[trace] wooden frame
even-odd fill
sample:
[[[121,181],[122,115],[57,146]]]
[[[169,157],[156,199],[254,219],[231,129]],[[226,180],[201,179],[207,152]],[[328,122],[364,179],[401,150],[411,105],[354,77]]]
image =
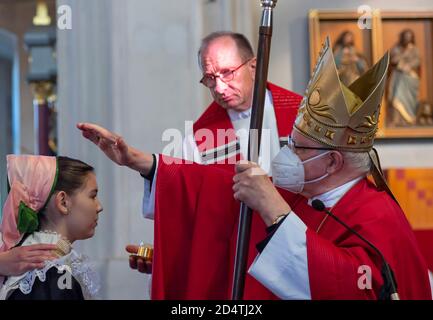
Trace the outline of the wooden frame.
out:
[[[420,88],[417,101],[424,101],[433,108],[433,12],[408,12],[386,11],[373,10],[371,18],[371,30],[354,30],[360,15],[357,11],[328,11],[310,10],[309,15],[310,45],[310,67],[314,68],[325,36],[324,32],[331,33],[331,42],[336,39],[334,30],[341,32],[341,25],[345,25],[359,34],[363,33],[364,36],[357,36],[358,40],[363,42],[363,46],[357,46],[360,51],[367,49],[366,55],[370,57],[370,67],[381,58],[390,47],[390,41],[397,42],[400,30],[410,28],[410,24],[416,26],[419,35],[421,29],[423,37],[418,37],[415,44],[420,43],[421,53],[421,67]],[[392,124],[390,118],[392,110],[387,100],[389,80],[386,93],[382,103],[379,126],[377,138],[420,138],[433,137],[433,125],[422,125],[417,124],[398,127]]]

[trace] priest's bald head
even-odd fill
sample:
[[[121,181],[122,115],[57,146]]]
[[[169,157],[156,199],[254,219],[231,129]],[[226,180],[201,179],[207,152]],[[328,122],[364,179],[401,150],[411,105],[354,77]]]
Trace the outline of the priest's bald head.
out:
[[[217,32],[209,35],[203,39],[198,55],[199,63],[203,76],[200,82],[209,89],[214,100],[222,107],[229,110],[242,111],[248,110],[252,104],[256,62],[253,50],[248,40],[241,34],[230,32]]]

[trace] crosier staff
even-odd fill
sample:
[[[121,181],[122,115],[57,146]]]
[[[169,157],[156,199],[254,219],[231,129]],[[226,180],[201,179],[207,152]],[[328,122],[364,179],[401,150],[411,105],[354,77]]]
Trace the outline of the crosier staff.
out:
[[[250,137],[248,147],[248,161],[258,162],[260,147],[264,109],[269,61],[272,33],[273,28],[272,25],[273,12],[272,11],[276,4],[277,0],[261,0],[261,5],[263,9],[262,14],[261,24],[259,32],[259,40],[257,58],[257,64],[255,78],[254,91],[251,120],[250,125]],[[232,300],[240,300],[243,298],[247,265],[248,251],[251,230],[252,216],[252,210],[242,202],[241,204],[236,251],[232,292]]]

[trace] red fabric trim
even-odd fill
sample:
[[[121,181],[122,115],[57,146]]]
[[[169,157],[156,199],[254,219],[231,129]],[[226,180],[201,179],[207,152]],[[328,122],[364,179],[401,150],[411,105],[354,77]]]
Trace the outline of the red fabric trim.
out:
[[[275,85],[271,83],[268,83],[268,89],[271,91],[272,95],[276,118],[278,127],[279,137],[286,137],[290,134],[298,112],[299,106],[302,100],[302,96]]]
[[[195,134],[199,129],[206,128],[210,129],[217,128],[226,129],[233,128],[229,117],[225,109],[223,108],[214,101],[204,112],[194,124],[193,130]],[[197,142],[198,145],[201,142]]]

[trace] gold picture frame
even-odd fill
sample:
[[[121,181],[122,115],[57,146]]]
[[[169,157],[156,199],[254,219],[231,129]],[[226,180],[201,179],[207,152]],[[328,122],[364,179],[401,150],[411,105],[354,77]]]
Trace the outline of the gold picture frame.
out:
[[[379,123],[378,138],[422,138],[433,137],[433,58],[433,12],[404,12],[372,10],[371,15],[371,29],[360,29],[357,24],[362,15],[355,11],[321,11],[315,9],[309,11],[310,57],[310,66],[312,71],[316,63],[322,44],[328,34],[331,38],[331,45],[335,48],[343,33],[349,31],[352,35],[354,51],[359,52],[369,67],[379,60],[387,50],[393,51],[399,39],[399,34],[412,27],[414,39],[418,38],[420,67],[419,68],[418,87],[416,82],[411,86],[404,87],[402,91],[395,83],[407,83],[396,81],[398,72],[393,75],[397,64],[392,64],[388,75],[387,88],[382,104]],[[413,118],[404,118],[396,107],[400,107],[399,99],[392,98],[401,95],[405,98],[404,88],[419,88],[417,92],[407,90],[409,98],[416,96],[416,100],[412,104],[412,110]],[[414,122],[405,122],[410,120]],[[397,61],[394,57],[393,61]]]

